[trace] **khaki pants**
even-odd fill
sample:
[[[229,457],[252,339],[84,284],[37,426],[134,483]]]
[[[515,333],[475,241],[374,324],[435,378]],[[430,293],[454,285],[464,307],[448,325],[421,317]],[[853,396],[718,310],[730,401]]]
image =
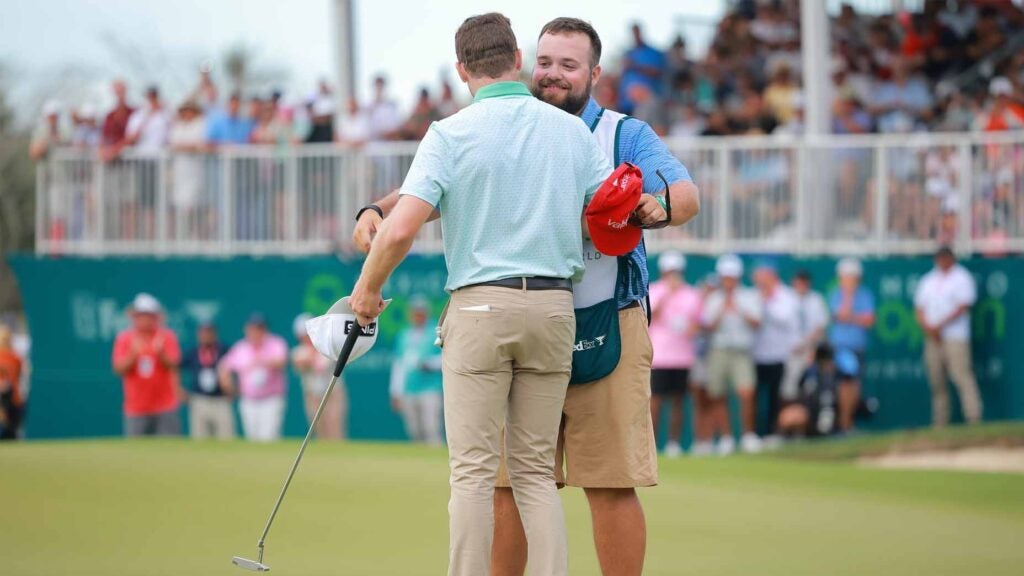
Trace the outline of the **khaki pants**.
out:
[[[233,439],[235,435],[234,416],[232,408],[232,399],[225,397],[209,397],[194,394],[189,398],[190,434],[193,439],[215,438],[224,440]]]
[[[950,414],[947,372],[959,394],[965,419],[969,424],[980,421],[982,413],[982,405],[971,364],[970,345],[969,341],[946,341],[936,342],[930,338],[926,340],[924,357],[931,389],[932,403],[933,427],[944,427],[949,423]]]
[[[530,291],[498,287],[474,287],[454,292],[442,327],[443,349],[444,407],[451,475],[449,575],[482,576],[489,575],[494,524],[493,499],[504,425],[510,482],[520,511],[528,543],[528,570],[532,576],[558,576],[567,574],[567,543],[564,516],[554,477],[555,449],[569,375],[575,326],[571,292],[559,290]]]

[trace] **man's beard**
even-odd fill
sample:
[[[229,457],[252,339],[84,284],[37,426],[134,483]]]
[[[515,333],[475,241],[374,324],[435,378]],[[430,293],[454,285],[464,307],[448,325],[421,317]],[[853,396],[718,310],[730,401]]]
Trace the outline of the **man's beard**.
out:
[[[591,92],[591,87],[588,82],[581,93],[573,93],[570,84],[563,81],[543,80],[531,86],[531,90],[535,97],[547,103],[557,107],[573,115],[579,115],[590,100]],[[554,101],[548,98],[545,98],[544,87],[555,86],[568,89],[565,97],[560,101]]]

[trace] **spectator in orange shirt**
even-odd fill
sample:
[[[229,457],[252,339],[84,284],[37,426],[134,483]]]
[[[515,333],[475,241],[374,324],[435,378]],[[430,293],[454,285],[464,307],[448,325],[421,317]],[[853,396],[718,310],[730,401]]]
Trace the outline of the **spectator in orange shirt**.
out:
[[[978,118],[975,127],[988,132],[995,131],[1018,130],[1024,129],[1024,106],[1013,100],[1014,92],[1013,84],[1006,78],[1001,76],[992,79],[989,85],[989,92],[993,98],[987,111]]]
[[[114,372],[123,378],[124,390],[124,430],[127,437],[150,435],[166,436],[179,435],[181,431],[181,424],[178,412],[179,401],[185,397],[180,385],[178,370],[181,356],[179,344],[174,333],[162,325],[162,310],[158,301],[150,294],[140,293],[135,298],[129,309],[132,327],[118,334],[114,344],[112,363]]]
[[[21,420],[22,408],[22,401],[19,387],[22,368],[22,360],[12,347],[11,342],[11,330],[7,327],[0,324],[0,440],[12,440],[16,439]]]

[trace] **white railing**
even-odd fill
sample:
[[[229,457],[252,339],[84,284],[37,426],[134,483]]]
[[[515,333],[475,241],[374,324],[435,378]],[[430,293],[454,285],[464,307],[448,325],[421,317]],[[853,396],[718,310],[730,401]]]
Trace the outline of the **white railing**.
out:
[[[646,241],[653,252],[673,246],[691,253],[766,252],[809,254],[882,254],[931,252],[939,242],[952,244],[961,252],[1007,253],[1024,251],[1024,133],[1008,134],[919,134],[895,136],[839,136],[820,138],[736,137],[667,140],[669,148],[687,167],[701,191],[701,214],[686,226],[649,233]],[[226,149],[207,155],[139,154],[131,151],[115,162],[102,163],[90,152],[60,150],[38,166],[37,251],[46,254],[211,254],[307,254],[349,250],[355,210],[399,185],[410,165],[417,143],[383,143],[355,150],[323,144],[284,148],[251,146]],[[441,251],[440,226],[434,223],[425,230],[415,249],[426,252]]]

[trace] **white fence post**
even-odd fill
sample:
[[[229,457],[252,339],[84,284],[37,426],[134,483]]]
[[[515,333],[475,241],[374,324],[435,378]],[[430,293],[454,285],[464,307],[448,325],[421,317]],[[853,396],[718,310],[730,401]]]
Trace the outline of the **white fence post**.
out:
[[[731,236],[730,230],[731,222],[731,192],[729,188],[731,179],[731,149],[724,145],[718,147],[718,182],[716,186],[718,192],[717,213],[717,218],[714,237],[717,244],[716,251],[724,251]]]
[[[875,247],[876,252],[881,254],[885,252],[888,234],[888,208],[889,204],[888,175],[888,149],[879,143],[874,150],[874,160],[873,164],[875,188],[874,195],[875,199],[873,220]]]

